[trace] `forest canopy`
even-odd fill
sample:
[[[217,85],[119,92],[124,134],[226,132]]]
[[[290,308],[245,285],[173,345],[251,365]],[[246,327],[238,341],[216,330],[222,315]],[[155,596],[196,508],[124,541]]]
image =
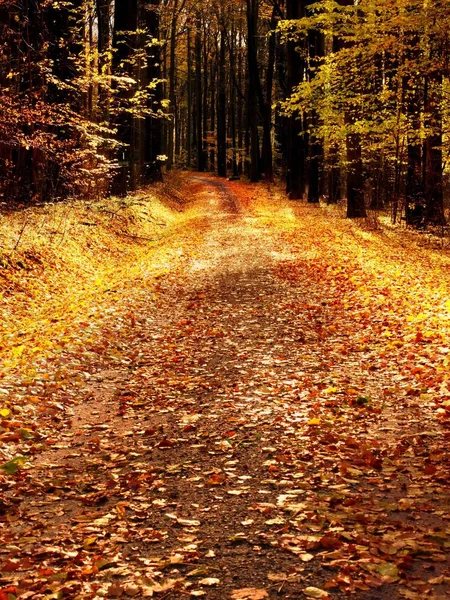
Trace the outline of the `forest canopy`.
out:
[[[0,192],[4,203],[40,202],[74,196],[98,197],[110,193],[122,195],[146,182],[161,179],[161,169],[184,168],[215,172],[220,176],[247,176],[253,181],[283,179],[290,198],[333,203],[346,199],[348,217],[365,216],[367,208],[389,208],[394,221],[404,218],[409,225],[444,225],[448,194],[449,64],[450,10],[446,1],[408,0],[350,0],[310,2],[306,0],[159,0],[148,2],[141,0],[0,0]]]

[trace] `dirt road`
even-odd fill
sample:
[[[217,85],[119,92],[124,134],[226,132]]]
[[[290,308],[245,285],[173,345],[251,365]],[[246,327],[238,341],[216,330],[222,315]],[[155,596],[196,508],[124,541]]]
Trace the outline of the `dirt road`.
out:
[[[301,204],[277,204],[278,220],[253,206],[259,189],[194,175],[189,188],[203,215],[177,239],[171,263],[150,289],[136,280],[129,287],[128,311],[119,313],[113,302],[93,361],[91,352],[67,371],[89,373],[81,382],[79,402],[66,408],[48,449],[4,492],[0,556],[0,591],[0,598],[167,598],[204,597],[208,599],[318,598],[399,599],[446,598],[450,597],[448,441],[446,425],[436,417],[434,404],[415,376],[403,371],[392,357],[404,350],[385,345],[393,340],[378,334],[390,309],[381,299],[388,284],[380,279],[368,305],[341,301],[354,273],[353,258],[340,253],[339,236],[313,224],[324,217]],[[332,260],[323,253],[322,245],[336,245]],[[298,226],[309,241],[308,245],[296,233]]]

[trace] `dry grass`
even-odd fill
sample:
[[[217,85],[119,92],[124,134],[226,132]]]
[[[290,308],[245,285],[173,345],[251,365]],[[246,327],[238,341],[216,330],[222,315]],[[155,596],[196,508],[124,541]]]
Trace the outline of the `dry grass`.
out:
[[[70,343],[82,343],[76,339],[81,328],[88,328],[90,316],[102,310],[103,300],[111,302],[111,293],[119,298],[118,292],[137,278],[149,281],[167,268],[173,254],[178,251],[167,241],[195,215],[194,208],[182,205],[170,186],[161,185],[151,190],[144,190],[125,199],[112,198],[91,204],[79,201],[28,208],[21,211],[0,216],[0,376],[17,369],[33,375],[30,365],[37,360],[47,358]]]

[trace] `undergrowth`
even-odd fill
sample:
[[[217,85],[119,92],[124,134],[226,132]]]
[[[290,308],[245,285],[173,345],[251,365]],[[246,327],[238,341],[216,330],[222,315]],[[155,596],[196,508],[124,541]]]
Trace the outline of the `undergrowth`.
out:
[[[31,364],[61,350],[70,342],[76,342],[81,328],[88,329],[90,316],[102,309],[102,300],[107,293],[110,297],[135,279],[156,276],[167,267],[171,252],[177,251],[166,243],[185,222],[195,217],[195,210],[184,206],[181,198],[167,184],[144,190],[125,199],[111,198],[95,203],[76,201],[27,208],[21,211],[0,216],[0,377],[17,368],[33,377]]]

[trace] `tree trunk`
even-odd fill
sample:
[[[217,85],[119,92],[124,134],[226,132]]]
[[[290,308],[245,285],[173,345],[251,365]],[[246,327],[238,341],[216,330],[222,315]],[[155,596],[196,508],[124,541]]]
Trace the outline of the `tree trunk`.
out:
[[[272,95],[274,71],[275,59],[275,52],[276,42],[275,31],[277,23],[276,18],[276,7],[273,7],[270,23],[270,31],[268,43],[268,61],[266,73],[264,106],[263,115],[263,131],[262,156],[265,180],[269,182],[273,182],[273,162],[272,139]]]
[[[258,124],[258,93],[257,89],[259,80],[258,64],[257,57],[257,44],[258,4],[258,0],[246,0],[247,16],[247,31],[248,37],[247,41],[248,85],[247,112],[248,124],[250,136],[250,170],[249,174],[251,182],[257,182],[260,178],[259,149]]]
[[[426,224],[442,225],[446,224],[443,205],[443,172],[442,149],[442,86],[443,78],[441,72],[433,71],[426,80],[424,105],[425,123],[428,133],[424,146],[424,156],[425,210],[424,220]]]
[[[113,38],[113,70],[115,75],[125,74],[130,77],[133,75],[133,69],[129,62],[132,57],[135,45],[135,38],[127,32],[137,31],[138,9],[137,0],[126,1],[122,0],[115,0],[115,12]],[[133,146],[135,139],[133,132],[133,119],[130,113],[122,109],[116,119],[117,133],[118,139],[123,145],[119,151],[119,168],[112,187],[112,193],[119,195],[126,195],[128,186],[133,190],[137,187],[135,164],[135,150]],[[121,90],[118,93],[119,99],[123,105],[127,105],[134,89]]]
[[[202,173],[205,169],[204,145],[203,140],[203,113],[202,90],[202,45],[201,14],[198,10],[196,17],[195,51],[195,79],[196,101],[196,109],[195,113],[196,129],[197,163],[197,170]]]
[[[231,77],[230,86],[230,121],[232,145],[232,176],[235,180],[239,178],[239,173],[237,157],[237,142],[236,119],[237,93],[237,84],[236,79],[233,73],[230,73]],[[231,31],[231,39],[229,47],[230,65],[230,70],[235,68],[236,33],[235,24],[233,20]]]
[[[168,75],[169,91],[169,111],[170,119],[168,125],[168,136],[167,149],[168,153],[167,166],[168,171],[172,168],[174,161],[174,141],[176,122],[176,95],[175,91],[176,83],[176,38],[178,15],[178,0],[174,0],[170,26],[170,44],[169,67]]]
[[[191,44],[191,31],[188,27],[187,34],[187,104],[187,118],[186,141],[187,163],[187,168],[190,169],[192,165],[192,67]]]
[[[211,119],[210,121],[211,135],[217,138],[216,125],[216,100],[217,74],[216,76],[217,68],[217,58],[218,50],[216,45],[215,50],[212,56],[212,60],[210,62],[210,93]],[[210,148],[209,156],[209,160],[212,171],[215,169],[216,159],[216,153],[215,146],[213,143]]]
[[[203,18],[203,79],[202,83],[203,101],[203,124],[202,128],[203,132],[203,150],[204,170],[208,171],[208,112],[215,112],[215,106],[208,106],[208,89],[209,85],[208,76],[208,63],[209,57],[207,41],[207,32],[206,25]]]
[[[299,115],[293,115],[287,118],[285,124],[286,130],[286,192],[291,199],[299,199],[303,198],[305,187],[305,170],[306,146],[303,128],[301,119]],[[293,41],[287,42],[287,83],[288,93],[292,94],[296,86],[303,80],[304,74],[304,60],[300,55],[296,48],[297,44]],[[295,20],[304,16],[304,9],[303,0],[286,0],[286,18]]]
[[[98,121],[108,123],[109,121],[109,87],[110,83],[109,79],[111,67],[110,60],[108,53],[111,41],[110,12],[110,4],[109,0],[96,0],[98,39],[97,45],[98,49],[98,69],[100,77],[98,103]]]
[[[227,172],[226,157],[226,90],[225,67],[225,27],[222,22],[220,30],[219,52],[218,63],[218,88],[217,111],[217,171],[219,176],[226,177]]]
[[[422,170],[422,152],[420,140],[421,120],[421,99],[420,81],[415,77],[411,86],[410,81],[404,81],[404,85],[406,105],[406,111],[408,118],[407,151],[406,192],[405,203],[405,220],[408,225],[421,226],[424,214],[425,196],[423,187]]]
[[[360,133],[350,132],[346,135],[347,159],[347,218],[357,218],[366,216],[364,197],[364,183],[362,167],[362,155]],[[345,116],[346,125],[351,129],[356,120],[352,111],[348,110]]]
[[[308,195],[307,199],[309,203],[317,203],[320,201],[321,181],[321,170],[323,162],[323,146],[322,141],[315,132],[319,125],[319,121],[317,113],[314,109],[310,115],[312,132],[310,136],[308,164]],[[308,35],[309,55],[310,63],[313,69],[317,68],[318,60],[322,59],[324,55],[324,36],[321,32],[315,31],[310,31]],[[314,72],[310,68],[309,77],[314,78]]]
[[[243,81],[244,61],[242,49],[242,31],[239,31],[238,42],[238,57],[237,61],[238,69],[238,78],[237,85],[239,88],[240,93],[238,93],[237,117],[238,145],[239,151],[238,166],[239,172],[241,175],[243,171],[244,149],[244,138],[245,134],[244,113],[245,104],[244,103],[245,99],[242,93],[243,87]],[[241,6],[241,10],[243,10],[242,5]]]
[[[348,104],[345,108],[345,113],[344,118],[347,131],[346,139],[347,165],[347,179],[346,183],[347,193],[347,218],[355,218],[366,217],[362,155],[361,140],[361,134],[353,130],[354,126],[358,119],[359,112],[358,103],[361,91],[358,87],[358,82],[354,81],[353,97],[348,100]],[[354,4],[354,0],[340,0],[338,3],[344,6],[350,6]],[[358,65],[354,64],[350,64],[348,69],[352,69],[356,74],[358,70]],[[347,48],[351,46],[351,42],[347,42],[344,44]]]
[[[327,204],[337,204],[341,198],[342,191],[341,188],[341,170],[339,162],[338,147],[335,143],[329,145],[327,158],[328,166],[328,187]]]
[[[146,181],[161,181],[162,177],[161,162],[159,157],[162,153],[162,120],[161,116],[156,116],[162,111],[163,85],[161,81],[161,49],[159,43],[160,27],[159,6],[160,0],[153,0],[146,8],[144,15],[144,21],[148,34],[154,41],[151,45],[147,44],[147,76],[146,78],[147,84],[153,81],[158,81],[153,97],[148,97],[148,104],[155,116],[146,116],[145,121],[145,177]]]

